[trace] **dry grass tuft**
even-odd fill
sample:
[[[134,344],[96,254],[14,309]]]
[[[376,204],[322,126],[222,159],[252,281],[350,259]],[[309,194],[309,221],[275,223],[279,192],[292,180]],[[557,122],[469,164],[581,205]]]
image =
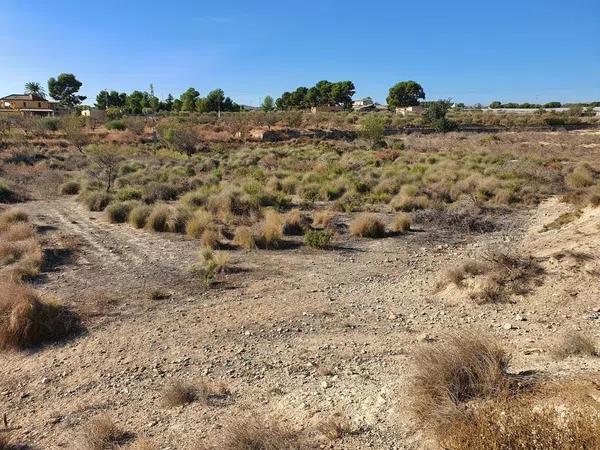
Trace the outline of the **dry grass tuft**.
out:
[[[275,211],[271,210],[267,210],[263,220],[256,228],[254,235],[254,239],[258,247],[263,248],[274,248],[278,247],[283,236],[284,221],[281,215]]]
[[[202,234],[200,240],[202,248],[203,247],[214,249],[218,248],[220,244],[220,234],[218,230],[213,226],[212,226],[205,229]]]
[[[83,450],[109,450],[121,448],[121,445],[127,442],[131,438],[130,434],[123,431],[116,425],[108,415],[103,415],[92,419],[85,429],[81,436],[79,448]]]
[[[256,248],[256,244],[252,230],[248,227],[240,227],[235,230],[235,233],[233,241],[235,245],[247,250]]]
[[[332,416],[320,422],[317,428],[320,433],[327,439],[331,441],[337,440],[354,432],[354,427],[350,418],[342,414],[337,413]]]
[[[186,234],[190,237],[196,239],[201,238],[203,234],[212,223],[214,219],[213,215],[209,212],[204,210],[197,210],[194,214],[186,223]]]
[[[506,395],[511,389],[511,380],[507,372],[510,359],[509,355],[488,337],[467,333],[449,335],[445,341],[432,345],[423,345],[415,355],[415,370],[412,386],[412,410],[419,421],[429,427],[443,427],[455,414],[460,405],[475,399]]]
[[[299,209],[292,209],[284,215],[284,227],[283,232],[287,235],[302,235],[308,226],[306,218],[304,217]]]
[[[487,272],[489,268],[486,264],[480,261],[472,260],[468,260],[457,267],[445,270],[442,281],[439,283],[439,287],[443,287],[451,283],[459,287],[463,285],[464,280],[469,276],[475,276],[483,274]]]
[[[20,350],[38,346],[42,344],[60,339],[80,329],[79,319],[71,312],[57,302],[42,300],[38,293],[32,288],[22,284],[5,281],[0,283],[0,349],[7,349]]]
[[[194,402],[197,398],[197,388],[189,384],[187,384],[180,381],[174,381],[165,388],[163,392],[163,401],[167,407],[173,407],[185,405]]]
[[[562,336],[560,340],[556,345],[552,352],[556,358],[563,359],[572,356],[600,356],[600,352],[597,350],[595,342],[591,337],[578,332],[567,332]]]
[[[351,234],[355,236],[371,238],[381,238],[385,236],[385,226],[381,220],[375,214],[369,213],[362,213],[351,222],[349,228]]]
[[[392,229],[394,232],[403,234],[409,231],[412,223],[410,215],[406,213],[398,213],[395,217],[392,225]]]
[[[507,301],[510,295],[523,295],[529,292],[531,283],[538,281],[545,272],[539,263],[532,257],[523,258],[496,250],[486,252],[480,260],[469,260],[457,267],[447,270],[437,286],[439,290],[451,283],[459,287],[464,287],[464,281],[467,277],[483,275],[481,287],[470,293],[471,298],[480,304],[491,303],[499,303]]]
[[[197,450],[203,449],[220,450],[306,450],[315,447],[308,444],[301,433],[293,430],[281,423],[273,420],[268,421],[255,418],[245,420],[233,421],[223,429],[222,435],[217,438],[213,444],[207,446],[197,447]]]
[[[448,428],[440,436],[439,441],[441,448],[452,450],[511,450],[515,449],[532,450],[542,449],[547,450],[561,450],[566,449],[577,450],[600,449],[600,416],[598,412],[578,409],[563,411],[550,407],[533,408],[531,401],[513,399],[488,402],[457,415],[449,424]]]
[[[313,226],[319,228],[328,228],[332,227],[333,223],[333,219],[335,218],[335,213],[330,210],[322,210],[316,211],[313,215]]]
[[[29,218],[27,213],[21,209],[16,207],[14,208],[10,208],[6,210],[0,214],[0,231],[9,225],[20,222],[28,222]]]

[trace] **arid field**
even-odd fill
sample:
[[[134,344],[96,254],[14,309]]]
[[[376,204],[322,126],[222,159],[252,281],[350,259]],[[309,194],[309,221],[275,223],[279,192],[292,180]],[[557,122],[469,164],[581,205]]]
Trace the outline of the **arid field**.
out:
[[[455,117],[479,127],[501,127],[491,132],[424,133],[398,117],[383,141],[372,138],[356,116],[288,113],[280,115],[244,113],[194,118],[123,119],[121,125],[82,122],[77,118],[23,120],[0,129],[0,416],[0,449],[213,449],[236,450],[334,449],[600,449],[600,135],[596,118],[580,129],[551,128],[539,117]]]

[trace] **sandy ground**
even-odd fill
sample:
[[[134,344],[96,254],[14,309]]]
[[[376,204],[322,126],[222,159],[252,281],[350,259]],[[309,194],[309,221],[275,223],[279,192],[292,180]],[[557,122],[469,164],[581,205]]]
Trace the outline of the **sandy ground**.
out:
[[[571,358],[557,362],[548,354],[553,343],[564,330],[581,329],[598,338],[600,334],[600,289],[598,260],[600,209],[586,211],[581,218],[559,230],[540,233],[541,227],[569,208],[553,199],[532,210],[511,214],[499,231],[475,236],[422,228],[407,235],[376,240],[344,238],[334,250],[318,251],[296,246],[276,251],[231,252],[234,272],[220,278],[216,286],[207,289],[189,269],[197,257],[198,243],[177,235],[148,233],[123,225],[109,225],[100,213],[89,213],[71,199],[61,199],[23,204],[43,233],[49,264],[36,286],[76,309],[86,319],[87,333],[72,340],[31,353],[0,355],[4,369],[0,384],[0,408],[19,439],[42,449],[78,448],[77,437],[91,418],[106,412],[123,428],[140,437],[146,435],[165,449],[185,449],[196,441],[216,436],[232,418],[259,415],[278,417],[298,428],[311,429],[338,411],[350,417],[357,433],[326,445],[332,449],[410,449],[427,447],[426,438],[416,429],[407,411],[412,353],[416,345],[441,339],[446,332],[464,329],[483,330],[497,337],[513,353],[512,371],[532,369],[557,376],[599,372],[600,358]],[[499,305],[475,305],[465,293],[448,290],[437,292],[435,286],[443,271],[491,247],[505,248],[540,257],[547,272],[530,293]],[[203,379],[225,382],[232,396],[214,405],[191,404],[185,407],[165,408],[160,391],[173,379],[199,383]],[[171,298],[152,301],[147,293],[156,287],[169,292]],[[75,252],[60,250],[68,244],[79,246]],[[573,256],[568,249],[587,254],[588,258]]]

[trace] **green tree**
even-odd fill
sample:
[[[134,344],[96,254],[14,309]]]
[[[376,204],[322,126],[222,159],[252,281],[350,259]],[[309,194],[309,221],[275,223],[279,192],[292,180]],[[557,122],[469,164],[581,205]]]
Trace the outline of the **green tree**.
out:
[[[25,93],[32,95],[36,95],[37,96],[45,99],[46,98],[46,94],[44,89],[43,88],[40,83],[36,82],[27,82],[25,85]]]
[[[129,96],[128,94],[125,105],[125,109],[128,113],[133,114],[142,114],[144,108],[147,107],[147,93],[139,91],[133,91]]]
[[[266,96],[263,101],[261,107],[265,112],[269,112],[273,110],[275,105],[274,104],[274,99],[270,96]]]
[[[76,94],[83,84],[72,74],[68,73],[62,73],[56,78],[53,77],[48,80],[48,91],[50,96],[59,102],[61,106],[65,107],[72,108],[80,104],[87,97]]]
[[[389,89],[389,94],[387,98],[387,103],[390,108],[414,106],[419,105],[419,99],[425,99],[425,93],[421,85],[414,81],[410,80],[398,83]]]
[[[432,126],[438,130],[444,132],[453,130],[457,128],[457,124],[446,117],[452,106],[451,100],[438,100],[440,101],[431,102],[426,109],[423,115],[423,119],[425,124]]]
[[[502,108],[503,105],[502,104],[500,101],[494,101],[490,103],[489,108],[491,109],[495,109]]]
[[[387,123],[387,118],[382,114],[374,113],[370,113],[361,118],[359,133],[361,137],[368,140],[371,146],[374,147],[378,146],[382,141],[385,135],[385,130]]]
[[[180,97],[181,107],[180,105],[180,110],[186,112],[193,112],[196,108],[196,100],[200,97],[200,93],[194,88],[190,88],[184,92]]]
[[[121,108],[125,106],[127,99],[127,93],[120,93],[114,90],[111,91],[103,90],[97,94],[95,104],[97,108],[102,109],[107,109],[112,107]]]

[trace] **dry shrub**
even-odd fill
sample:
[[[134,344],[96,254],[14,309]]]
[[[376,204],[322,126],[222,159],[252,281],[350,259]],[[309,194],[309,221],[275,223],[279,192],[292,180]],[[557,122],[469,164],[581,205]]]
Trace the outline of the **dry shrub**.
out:
[[[283,219],[280,214],[272,210],[267,210],[264,219],[257,225],[254,235],[254,239],[257,246],[261,248],[273,248],[279,245],[283,236],[283,230],[284,224]]]
[[[283,232],[287,235],[302,235],[307,227],[307,222],[305,218],[299,209],[293,209],[285,214],[284,219],[284,227]]]
[[[409,231],[412,223],[410,215],[406,213],[398,213],[395,217],[392,225],[392,229],[394,232],[403,234]]]
[[[346,435],[352,434],[354,430],[353,424],[348,416],[338,413],[337,413],[332,416],[320,422],[317,427],[319,432],[328,440],[333,441],[341,438]]]
[[[335,213],[330,210],[322,210],[320,211],[316,211],[313,215],[313,226],[320,228],[330,228],[335,217]]]
[[[567,332],[560,338],[552,352],[555,357],[562,359],[571,356],[599,356],[599,352],[597,351],[595,342],[591,337],[578,332]]]
[[[256,248],[256,243],[252,231],[249,227],[240,227],[235,230],[234,241],[233,239],[234,244],[242,248],[247,250]]]
[[[457,267],[448,269],[444,274],[442,281],[439,283],[439,287],[444,287],[451,283],[461,288],[466,277],[480,275],[486,273],[489,269],[488,265],[483,262],[472,260],[468,260]]]
[[[29,223],[16,223],[10,225],[5,228],[6,231],[0,232],[0,241],[21,241],[30,239],[36,237],[36,231],[34,227]]]
[[[220,235],[219,231],[214,227],[206,228],[202,234],[200,241],[201,241],[201,246],[206,248],[215,249],[219,247],[219,243]]]
[[[413,214],[414,222],[428,226],[432,228],[440,228],[465,233],[486,233],[491,232],[497,229],[497,223],[486,215],[483,210],[472,205],[457,205],[451,208],[441,209],[426,209],[422,211],[418,211]]]
[[[0,349],[7,349],[20,350],[38,346],[42,344],[60,339],[80,329],[80,323],[76,315],[57,302],[44,300],[40,296],[34,289],[25,285],[12,282],[5,281],[0,283]]]
[[[6,241],[0,243],[0,266],[4,265],[9,266],[9,270],[11,278],[18,280],[32,279],[39,274],[43,260],[43,251],[36,238],[19,241]]]
[[[596,410],[575,409],[563,411],[550,407],[534,407],[530,399],[516,399],[512,398],[507,400],[486,402],[455,416],[446,429],[439,437],[440,447],[450,450],[511,450],[515,449],[530,450],[561,450],[565,449],[576,450],[600,449],[600,416]]]
[[[79,182],[75,181],[67,181],[61,185],[60,190],[61,194],[66,195],[74,195],[78,194],[80,190],[80,186]]]
[[[214,219],[213,215],[209,212],[204,210],[197,210],[193,215],[186,223],[186,232],[189,237],[196,239],[201,238],[203,234],[212,223]]]
[[[145,227],[148,219],[152,211],[152,208],[146,205],[138,205],[133,208],[130,213],[128,219],[129,223],[134,227],[138,229]]]
[[[131,438],[130,434],[125,432],[118,427],[108,415],[104,415],[93,419],[89,423],[85,428],[81,436],[79,446],[82,450],[115,450],[119,448]]]
[[[371,238],[381,238],[385,236],[385,226],[381,220],[375,214],[369,213],[362,213],[351,222],[349,228],[351,234],[355,236]]]
[[[0,231],[6,227],[11,224],[19,222],[27,222],[29,218],[26,212],[19,208],[9,208],[0,214]]]
[[[446,271],[443,278],[438,284],[438,288],[442,288],[451,283],[463,288],[465,279],[470,276],[484,275],[480,288],[470,294],[471,298],[481,304],[488,303],[500,303],[509,300],[509,295],[523,295],[529,292],[531,283],[538,281],[545,272],[539,263],[532,257],[521,257],[497,250],[484,252],[481,261],[469,260],[457,267]]]
[[[180,381],[174,381],[166,387],[163,393],[163,400],[166,406],[171,407],[182,406],[194,402],[197,398],[197,389],[190,384],[184,383]]]
[[[306,450],[315,447],[308,444],[302,434],[277,421],[271,420],[268,421],[256,418],[234,421],[229,424],[222,430],[222,434],[211,445],[198,447],[197,450],[203,449],[220,450]]]
[[[402,193],[399,193],[391,199],[390,204],[394,210],[398,211],[402,211],[409,212],[413,211],[427,208],[429,205],[429,200],[427,196],[422,195],[414,196]]]
[[[460,405],[472,400],[505,395],[510,391],[512,382],[510,377],[507,373],[510,357],[505,351],[489,338],[480,334],[463,333],[450,335],[442,342],[432,345],[424,345],[415,354],[415,371],[412,383],[412,410],[416,417],[423,425],[434,428],[443,427],[454,417]]]
[[[594,173],[590,167],[586,164],[581,164],[576,167],[570,174],[566,176],[565,181],[566,185],[572,189],[576,189],[588,187],[594,184]]]

